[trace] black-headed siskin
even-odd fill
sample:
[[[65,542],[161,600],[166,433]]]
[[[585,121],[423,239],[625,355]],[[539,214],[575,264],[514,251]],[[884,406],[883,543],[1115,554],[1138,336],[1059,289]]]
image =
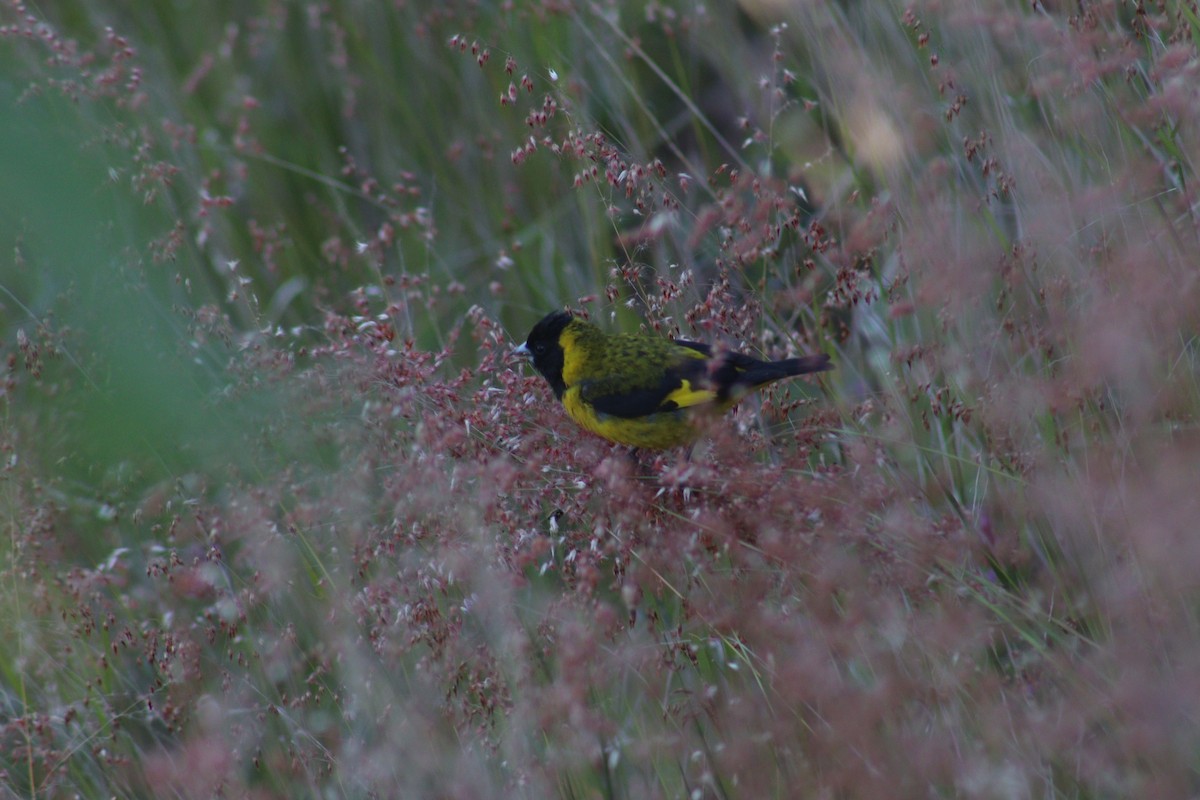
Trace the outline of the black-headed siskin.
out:
[[[723,413],[755,389],[784,378],[833,369],[828,355],[822,354],[775,361],[763,361],[738,352],[716,353],[706,344],[642,334],[607,334],[595,325],[559,310],[548,315],[536,324],[525,341],[515,352],[530,358],[535,369],[545,378],[571,418],[582,427],[611,441],[639,448],[664,449],[692,442],[698,434],[694,416],[704,413]]]

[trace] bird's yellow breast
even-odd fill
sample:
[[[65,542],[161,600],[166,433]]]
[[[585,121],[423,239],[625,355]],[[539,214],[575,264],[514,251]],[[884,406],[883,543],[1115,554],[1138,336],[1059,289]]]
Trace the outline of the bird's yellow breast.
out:
[[[613,442],[638,448],[665,449],[688,443],[696,438],[696,429],[687,412],[682,408],[671,411],[659,412],[636,418],[625,418],[597,413],[593,407],[582,399],[578,386],[568,388],[561,400],[569,416],[582,427]]]
[[[602,348],[582,346],[580,339],[587,336],[589,331],[585,329],[568,326],[561,334],[559,343],[563,351],[563,359],[562,378],[567,387],[578,385],[587,373],[590,352],[603,352]],[[592,366],[593,372],[597,367]]]

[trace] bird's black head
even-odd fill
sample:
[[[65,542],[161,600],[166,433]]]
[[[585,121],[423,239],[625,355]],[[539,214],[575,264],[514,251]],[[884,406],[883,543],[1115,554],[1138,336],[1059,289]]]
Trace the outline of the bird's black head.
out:
[[[547,315],[535,325],[524,344],[517,348],[516,352],[531,358],[533,366],[549,383],[556,395],[560,400],[566,388],[563,378],[564,352],[560,338],[563,331],[572,320],[571,314],[563,311],[556,311]]]

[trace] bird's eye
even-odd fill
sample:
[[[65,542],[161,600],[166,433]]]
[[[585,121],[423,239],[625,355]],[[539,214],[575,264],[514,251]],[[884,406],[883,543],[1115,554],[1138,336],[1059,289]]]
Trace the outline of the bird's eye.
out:
[[[545,353],[547,349],[547,345],[543,342],[538,342],[533,345],[532,349],[536,354],[540,355]]]

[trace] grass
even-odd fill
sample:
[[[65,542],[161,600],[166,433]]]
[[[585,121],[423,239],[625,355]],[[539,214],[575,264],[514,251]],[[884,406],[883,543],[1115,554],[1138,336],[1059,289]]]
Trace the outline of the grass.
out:
[[[999,3],[879,5],[394,4],[363,7],[214,3],[141,8],[98,0],[0,9],[0,148],[10,156],[0,197],[0,342],[6,361],[0,397],[0,634],[0,782],[6,796],[685,797],[1178,797],[1200,792],[1194,677],[1200,652],[1195,563],[1197,358],[1197,9],[1194,2],[1070,6]],[[718,341],[771,356],[828,351],[838,368],[823,378],[774,387],[714,425],[695,452],[629,456],[572,426],[543,382],[508,356],[544,312],[570,305],[606,327]]]

